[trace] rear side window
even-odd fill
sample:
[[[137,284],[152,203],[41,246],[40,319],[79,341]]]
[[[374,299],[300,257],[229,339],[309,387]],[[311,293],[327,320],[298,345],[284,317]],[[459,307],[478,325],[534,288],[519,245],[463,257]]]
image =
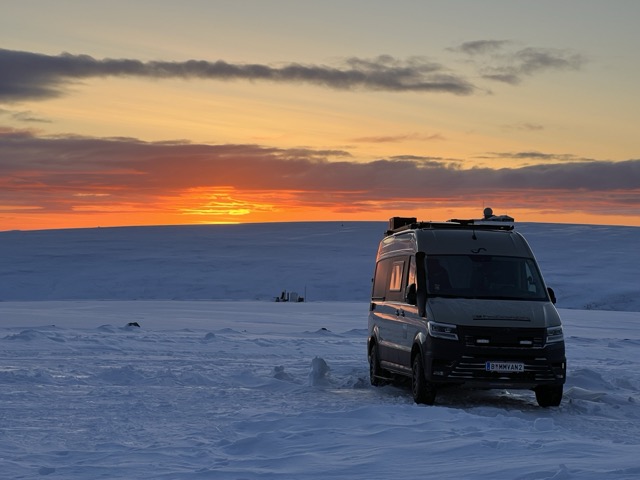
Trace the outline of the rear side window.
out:
[[[399,259],[398,257],[385,259],[379,262],[376,267],[372,296],[373,299],[393,301],[403,301],[404,297],[404,290],[407,279],[407,259]]]
[[[404,270],[404,261],[394,261],[392,265],[390,282],[389,283],[389,292],[399,292],[402,288],[402,282]]]
[[[384,299],[386,296],[387,280],[389,275],[389,271],[390,263],[384,260],[379,262],[376,266],[372,296],[373,299]]]

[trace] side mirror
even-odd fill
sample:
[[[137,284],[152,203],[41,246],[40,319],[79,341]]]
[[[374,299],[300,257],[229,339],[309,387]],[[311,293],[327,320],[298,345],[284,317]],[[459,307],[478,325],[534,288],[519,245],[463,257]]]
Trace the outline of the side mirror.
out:
[[[411,283],[407,288],[406,292],[405,301],[409,304],[413,305],[417,305],[417,287],[415,283]]]
[[[552,288],[548,287],[547,289],[552,303],[555,304],[556,304],[557,299],[554,291]]]

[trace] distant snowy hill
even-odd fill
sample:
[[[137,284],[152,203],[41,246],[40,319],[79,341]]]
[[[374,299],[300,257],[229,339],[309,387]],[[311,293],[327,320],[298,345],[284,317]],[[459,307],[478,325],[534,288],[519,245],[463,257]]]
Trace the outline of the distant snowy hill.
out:
[[[0,232],[2,263],[0,267],[0,300],[159,300],[168,299],[191,300],[272,300],[283,291],[295,292],[311,301],[368,301],[377,245],[387,226],[387,222],[311,222],[228,225],[137,227]],[[640,263],[637,247],[640,243],[640,228],[632,227],[521,223],[515,227],[524,234],[537,256],[547,283],[556,290],[559,308],[640,311],[640,289],[637,279]]]

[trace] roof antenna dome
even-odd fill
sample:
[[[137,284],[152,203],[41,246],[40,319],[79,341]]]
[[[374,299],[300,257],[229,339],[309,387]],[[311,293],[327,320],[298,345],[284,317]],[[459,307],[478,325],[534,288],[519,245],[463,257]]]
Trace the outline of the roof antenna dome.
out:
[[[493,216],[493,212],[492,208],[488,207],[486,207],[483,211],[484,219],[488,219],[492,217]]]

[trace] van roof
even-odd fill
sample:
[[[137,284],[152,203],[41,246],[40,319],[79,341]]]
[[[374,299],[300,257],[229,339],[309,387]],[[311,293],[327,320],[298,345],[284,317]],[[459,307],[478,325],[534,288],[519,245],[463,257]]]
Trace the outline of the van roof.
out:
[[[385,256],[393,251],[406,250],[422,251],[428,255],[449,254],[478,254],[508,256],[533,257],[533,253],[523,236],[514,230],[512,225],[498,224],[494,225],[448,222],[416,222],[386,232],[386,238],[381,242],[380,255]]]
[[[482,221],[470,220],[461,220],[455,219],[444,222],[417,222],[415,218],[406,218],[394,217],[389,222],[390,228],[384,233],[387,235],[408,230],[427,229],[433,229],[480,230],[496,230],[509,231],[514,229],[513,224],[496,222],[494,223]]]

